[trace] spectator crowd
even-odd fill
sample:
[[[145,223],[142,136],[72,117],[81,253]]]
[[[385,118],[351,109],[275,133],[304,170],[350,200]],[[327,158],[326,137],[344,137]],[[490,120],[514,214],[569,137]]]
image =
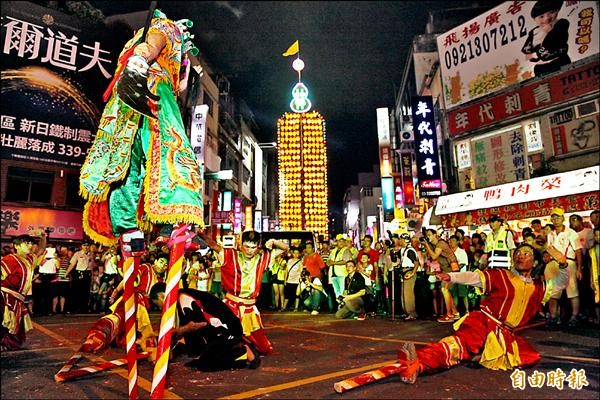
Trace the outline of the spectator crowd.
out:
[[[435,280],[437,273],[484,270],[488,268],[510,268],[513,251],[519,243],[528,243],[536,249],[541,266],[534,274],[546,282],[545,306],[540,305],[539,317],[552,327],[562,326],[575,327],[585,321],[597,323],[600,319],[598,273],[600,258],[600,211],[593,211],[588,222],[576,213],[566,219],[564,210],[556,208],[551,212],[550,223],[544,225],[537,219],[520,231],[512,231],[500,215],[492,215],[487,222],[491,230],[486,234],[481,229],[469,234],[460,229],[450,230],[427,229],[422,232],[388,234],[387,238],[375,242],[371,235],[362,236],[359,247],[346,234],[339,234],[331,241],[296,243],[272,262],[263,275],[257,306],[260,310],[269,310],[281,312],[332,313],[338,318],[353,318],[361,320],[378,316],[409,321],[434,318],[441,323],[454,322],[470,311],[478,309],[481,296],[474,287]],[[78,247],[53,245],[50,240],[34,272],[32,288],[26,302],[33,315],[108,313],[112,296],[122,279],[122,259],[119,248],[105,248],[86,241]],[[180,287],[209,292],[219,298],[225,298],[221,285],[221,267],[211,249],[186,254]],[[142,258],[141,263],[153,264],[160,253],[168,255],[168,247],[151,244]],[[3,257],[12,252],[11,247],[5,246]],[[165,280],[165,272],[156,276],[157,281]]]

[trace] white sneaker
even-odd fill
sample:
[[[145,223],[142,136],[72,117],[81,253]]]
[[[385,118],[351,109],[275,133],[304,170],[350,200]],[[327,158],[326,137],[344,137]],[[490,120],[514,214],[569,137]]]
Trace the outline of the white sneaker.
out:
[[[314,309],[311,313],[311,315],[318,315],[319,313],[319,311],[315,310]]]

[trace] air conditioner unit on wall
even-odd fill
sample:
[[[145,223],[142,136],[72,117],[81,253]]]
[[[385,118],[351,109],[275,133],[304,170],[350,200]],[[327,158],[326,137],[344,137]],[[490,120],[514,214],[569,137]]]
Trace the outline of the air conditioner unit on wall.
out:
[[[575,112],[576,118],[581,118],[590,115],[595,114],[599,112],[599,107],[598,100],[593,100],[588,102],[576,105],[575,108]]]
[[[412,131],[402,131],[400,134],[400,138],[401,142],[414,141],[414,132]]]

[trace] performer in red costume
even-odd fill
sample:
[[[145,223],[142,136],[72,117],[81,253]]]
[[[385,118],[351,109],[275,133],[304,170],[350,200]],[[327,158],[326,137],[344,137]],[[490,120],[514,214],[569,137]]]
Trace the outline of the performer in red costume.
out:
[[[32,324],[25,298],[31,287],[35,267],[40,262],[46,246],[46,236],[42,230],[40,234],[41,238],[37,254],[32,254],[34,238],[28,235],[20,235],[13,240],[15,253],[4,256],[1,261],[1,286],[0,309],[3,313],[2,327],[0,331],[2,351],[21,349],[26,339],[26,332],[32,329]]]
[[[152,265],[148,264],[139,265],[134,292],[137,304],[137,328],[141,335],[138,343],[144,352],[153,350],[156,335],[153,330],[149,319],[148,312],[150,305],[149,297],[151,288],[157,281],[157,274],[163,274],[167,267],[169,257],[165,254],[159,254]],[[115,302],[117,295],[123,288],[123,280],[110,297],[112,313],[106,315],[99,319],[89,331],[81,351],[92,353],[96,353],[106,348],[114,341],[121,347],[125,347],[125,332],[124,328],[125,314],[124,305],[121,297]]]
[[[517,367],[525,367],[534,365],[541,359],[540,354],[521,337],[515,334],[514,330],[527,324],[537,313],[544,296],[545,288],[544,281],[531,275],[538,260],[534,260],[536,253],[534,248],[527,244],[522,244],[515,250],[513,258],[514,269],[488,269],[484,271],[444,273],[436,275],[438,280],[474,286],[487,296],[481,301],[481,310],[470,312],[455,324],[456,334],[443,338],[438,342],[415,351],[414,344],[410,343],[401,350],[400,363],[407,366],[399,373],[405,383],[414,383],[418,374],[433,372],[449,368],[465,360],[470,360],[476,355],[481,354],[480,364],[489,369],[498,370],[508,370]]]
[[[244,339],[253,345],[260,354],[267,355],[274,349],[265,334],[260,314],[255,304],[260,291],[262,277],[266,268],[270,266],[278,256],[289,248],[284,242],[271,239],[266,242],[264,248],[260,249],[260,233],[253,231],[247,231],[242,234],[240,250],[229,248],[223,248],[206,235],[203,239],[218,251],[221,268],[221,285],[226,294],[224,301],[240,320],[243,329]]]

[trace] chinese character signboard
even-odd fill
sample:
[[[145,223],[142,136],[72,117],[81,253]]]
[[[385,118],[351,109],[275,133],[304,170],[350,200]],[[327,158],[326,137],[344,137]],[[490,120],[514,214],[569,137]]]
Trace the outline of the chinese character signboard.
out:
[[[79,240],[83,240],[83,234],[81,212],[71,211],[64,211],[36,208],[30,208],[7,206],[3,206],[1,210],[1,233],[3,237],[8,236],[17,236],[22,234],[26,234],[33,230],[51,228],[50,239]]]
[[[2,158],[37,162],[72,167],[81,167],[94,138],[103,106],[102,94],[108,85],[116,65],[115,60],[123,43],[115,43],[107,29],[89,29],[74,17],[28,2],[4,2],[2,9],[2,99],[1,126]]]
[[[533,120],[527,121],[522,122],[524,130],[525,136],[525,141],[527,145],[527,150],[528,154],[530,154],[543,151],[542,134],[541,136],[540,124],[538,118]]]
[[[501,185],[488,187],[467,192],[457,193],[440,197],[437,202],[435,214],[442,215],[486,209],[491,209],[511,205],[528,208],[527,202],[534,202],[542,200],[548,200],[550,204],[554,202],[559,198],[588,193],[596,193],[596,200],[600,185],[600,166],[586,168]],[[589,210],[598,208],[598,203],[591,203],[579,210]]]
[[[484,187],[526,179],[528,176],[522,128],[520,125],[499,132],[496,134],[487,135],[481,138],[472,139],[471,144],[473,156],[473,169],[475,184],[476,187]]]
[[[594,1],[576,1],[554,2],[559,4],[557,14],[550,15],[551,23],[546,22],[547,18],[536,18],[551,10],[544,1],[508,1],[465,23],[445,33],[438,36],[437,42],[446,103],[449,108],[462,104],[534,77],[557,71],[562,67],[571,63],[597,54],[599,50],[599,41],[598,4]]]
[[[404,206],[410,207],[415,205],[415,198],[413,178],[412,166],[412,153],[405,152],[401,154],[401,168],[402,174],[403,188]]]
[[[203,104],[194,106],[192,112],[192,117],[190,133],[190,142],[199,165],[204,165],[205,161],[205,151],[204,153],[206,137],[206,122],[208,110],[208,105]]]
[[[235,198],[233,201],[234,224],[233,229],[234,227],[234,233],[238,234],[242,232],[242,219],[243,215],[242,208],[242,202],[241,198]]]
[[[470,145],[469,141],[458,142],[455,146],[456,152],[456,156],[458,170],[472,167],[471,166],[471,160]]]
[[[442,186],[438,152],[436,126],[433,113],[432,96],[418,96],[412,98],[412,110],[413,126],[415,137],[415,144],[417,172],[419,183],[419,191],[421,197],[436,197],[441,195],[441,190]]]
[[[448,112],[448,122],[449,136],[454,137],[464,134],[471,130],[482,128],[506,119],[525,115],[529,113],[579,97],[599,91],[600,75],[600,67],[597,59],[595,61],[548,78],[529,82],[517,89],[508,91],[493,97],[454,109]]]

